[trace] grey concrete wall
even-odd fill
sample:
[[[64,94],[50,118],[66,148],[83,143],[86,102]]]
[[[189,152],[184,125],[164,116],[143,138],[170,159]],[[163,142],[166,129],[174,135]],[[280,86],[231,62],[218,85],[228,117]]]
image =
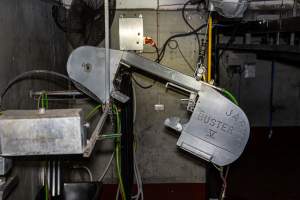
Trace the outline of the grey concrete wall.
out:
[[[136,86],[137,102],[137,117],[135,130],[138,140],[138,160],[145,183],[177,182],[205,182],[205,171],[203,167],[204,163],[200,160],[178,151],[176,144],[178,136],[164,128],[163,123],[168,116],[180,116],[187,119],[187,113],[180,99],[187,98],[171,91],[167,92],[162,84],[156,83],[154,87],[148,90],[142,90]],[[53,23],[51,15],[51,6],[44,3],[28,1],[17,1],[3,2],[1,17],[1,26],[10,28],[4,33],[0,33],[1,42],[4,48],[0,49],[1,63],[1,89],[9,79],[22,72],[31,69],[49,69],[64,72],[67,52],[64,36]],[[112,31],[112,46],[118,49],[118,18],[120,14],[132,17],[142,13],[145,21],[145,35],[150,36],[157,40],[159,45],[169,36],[176,33],[189,31],[181,17],[181,13],[172,11],[168,12],[140,11],[125,12],[121,11],[116,16]],[[16,191],[12,194],[11,199],[32,199],[38,190],[40,163],[36,162],[26,162],[18,161],[13,172],[20,175],[20,183]],[[34,101],[28,97],[28,90],[33,89],[48,89],[55,88],[51,83],[29,80],[15,86],[10,90],[5,100],[5,107],[22,109],[35,108]],[[103,141],[98,143],[93,157],[88,160],[76,161],[76,165],[86,165],[91,169],[95,181],[100,177],[113,150],[113,145],[111,141]],[[177,50],[168,49],[167,54],[163,63],[189,75],[193,74]],[[181,49],[193,66],[195,62],[197,48],[195,37],[180,38],[178,41]],[[67,167],[66,180],[77,181],[88,180],[87,174],[82,170],[72,170]],[[116,183],[114,164],[105,178],[106,183]],[[146,46],[144,56],[153,60],[156,56],[153,49]],[[165,112],[154,112],[154,104],[159,102],[165,104]],[[192,22],[198,22],[203,16],[193,12],[190,16]],[[152,83],[152,80],[136,75],[138,80],[145,84]],[[83,107],[87,110],[92,107],[81,103],[76,107]]]
[[[137,108],[135,127],[135,133],[138,140],[137,157],[144,183],[201,183],[205,182],[205,175],[204,162],[185,153],[179,151],[176,146],[178,135],[175,133],[165,129],[163,124],[165,119],[172,116],[179,116],[186,120],[188,119],[187,112],[184,106],[180,100],[188,97],[166,90],[164,85],[157,82],[153,88],[146,90],[142,89],[135,85]],[[114,49],[119,49],[119,41],[118,22],[119,16],[128,17],[136,17],[142,14],[144,21],[145,36],[150,36],[157,42],[159,46],[170,36],[176,33],[181,33],[189,31],[182,18],[180,11],[165,11],[161,12],[136,10],[134,11],[118,11],[116,15],[112,29],[111,44]],[[94,177],[100,177],[101,174],[113,150],[111,142],[106,141],[104,142],[99,142],[95,155],[90,162],[86,163],[94,173]],[[187,74],[192,75],[192,71],[190,70],[177,49],[172,50],[168,48],[166,52],[166,56],[162,63],[177,70]],[[191,64],[195,66],[197,51],[197,43],[194,35],[190,37],[179,38],[178,42],[183,53],[188,59]],[[192,11],[188,13],[190,22],[197,26],[202,23],[203,15]],[[145,46],[143,56],[155,61],[156,55],[154,48]],[[144,85],[149,85],[154,81],[146,77],[135,74],[136,78]],[[113,166],[106,177],[105,182],[116,182]],[[159,103],[164,104],[166,109],[162,112],[155,112],[154,105]],[[80,179],[79,173],[76,174],[77,180]],[[86,174],[84,179],[88,179]]]
[[[0,91],[12,78],[21,73],[33,69],[47,69],[65,73],[65,66],[67,55],[66,45],[65,41],[64,34],[58,30],[53,22],[51,15],[51,6],[42,1],[34,0],[0,0]],[[38,189],[39,181],[39,163],[28,161],[15,161],[12,174],[16,174],[20,177],[20,182],[14,193],[9,198],[13,200],[20,199],[33,199]],[[4,107],[7,109],[25,109],[36,108],[36,102],[29,97],[29,91],[32,89],[50,89],[56,87],[54,84],[44,81],[38,80],[24,80],[11,88],[4,99]]]
[[[136,87],[137,101],[137,118],[135,130],[138,140],[138,158],[143,178],[145,183],[178,182],[205,182],[205,171],[203,167],[203,162],[178,151],[176,147],[177,136],[165,129],[162,122],[169,116],[180,116],[187,118],[185,108],[181,104],[180,99],[185,97],[170,91],[166,92],[163,85],[156,83],[154,87],[146,91]],[[16,1],[2,1],[0,9],[0,26],[4,27],[0,33],[1,47],[0,51],[1,73],[0,85],[1,89],[8,81],[19,73],[32,69],[49,69],[64,73],[67,54],[64,37],[53,23],[51,16],[51,6],[37,1]],[[160,42],[164,41],[168,36],[178,32],[184,32],[188,30],[181,18],[181,12],[157,12],[143,11],[145,22],[145,34],[152,37]],[[23,161],[16,161],[13,173],[20,177],[20,183],[9,199],[32,199],[37,192],[40,184],[39,174],[41,167],[39,162]],[[45,81],[27,80],[13,87],[6,96],[4,103],[6,109],[31,109],[36,107],[35,102],[28,95],[30,89],[53,89],[53,85]],[[94,156],[90,160],[82,163],[91,167],[95,179],[101,175],[106,163],[112,152],[112,143],[108,141],[98,143]],[[172,66],[176,69],[188,74],[193,74],[187,67],[177,50],[168,50],[164,64]],[[196,41],[194,37],[178,39],[181,48],[189,59],[191,63],[195,63]],[[88,180],[85,173],[74,170],[68,180]],[[117,48],[118,41],[117,16],[114,25],[113,32],[112,45]],[[116,182],[114,171],[114,165],[106,177],[105,182]],[[164,112],[155,112],[153,106],[160,101],[166,108]],[[153,82],[139,75],[138,80],[145,84]],[[118,14],[125,14],[131,16],[140,12],[121,12]],[[151,53],[143,54],[151,59],[155,59],[155,54]],[[146,48],[145,52],[153,52],[152,48]],[[191,17],[201,17],[196,14]]]

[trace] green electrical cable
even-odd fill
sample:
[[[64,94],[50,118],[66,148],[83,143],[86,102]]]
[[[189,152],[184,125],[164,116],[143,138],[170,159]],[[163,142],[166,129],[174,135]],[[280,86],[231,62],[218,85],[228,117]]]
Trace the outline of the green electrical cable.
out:
[[[117,173],[119,180],[120,187],[122,198],[124,200],[126,200],[126,198],[123,182],[121,174],[120,163],[121,163],[120,158],[120,143],[117,143],[116,146],[116,159]]]
[[[45,97],[44,96],[45,104],[46,109],[48,109],[48,97],[47,93],[44,93]]]
[[[117,173],[119,181],[120,187],[122,198],[123,200],[127,200],[126,199],[125,191],[121,174],[120,163],[121,163],[120,159],[121,155],[120,148],[120,137],[119,137],[117,138],[116,139],[116,157],[116,163]],[[117,108],[114,104],[113,106],[113,110],[116,115],[117,121],[117,134],[121,134],[121,123],[119,113]]]
[[[102,104],[99,105],[95,107],[87,114],[86,119],[87,120],[88,120],[95,115],[97,111],[101,108],[102,108]]]
[[[45,188],[45,200],[46,200],[50,199],[48,197],[48,185],[46,183]]]
[[[234,96],[228,91],[224,89],[222,89],[222,91],[226,97],[230,99],[234,104],[239,105],[238,102]]]
[[[44,94],[42,92],[41,97],[42,108],[45,108],[44,103]]]

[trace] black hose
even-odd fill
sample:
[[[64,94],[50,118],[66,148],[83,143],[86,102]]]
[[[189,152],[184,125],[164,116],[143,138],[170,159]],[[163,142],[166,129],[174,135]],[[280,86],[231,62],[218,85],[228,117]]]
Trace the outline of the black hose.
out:
[[[163,58],[164,57],[166,48],[168,44],[172,39],[180,37],[184,37],[192,35],[196,33],[207,26],[207,24],[204,24],[202,25],[193,31],[188,33],[183,33],[174,35],[168,38],[164,44],[160,53],[159,58],[157,61],[157,62],[161,62],[161,61]]]
[[[189,4],[191,4],[191,0],[189,1],[187,1],[184,5],[182,9],[182,17],[184,21],[189,27],[192,31],[195,31],[194,27],[188,22],[185,16],[186,5],[187,6]],[[196,38],[198,43],[198,49],[199,47],[198,52],[198,59],[197,57],[198,61],[201,53],[201,46],[200,39],[198,33],[195,33]]]
[[[121,140],[121,173],[124,185],[125,194],[127,200],[131,199],[133,186],[134,168],[134,161],[133,156],[134,146],[133,123],[133,91],[131,79],[131,75],[128,73],[122,74],[122,79],[120,87],[120,91],[124,94],[130,97],[129,101],[125,103],[120,105],[122,111],[121,114],[121,131],[122,135]]]
[[[72,81],[69,77],[60,73],[52,71],[46,70],[32,70],[23,73],[17,76],[7,84],[7,85],[1,93],[0,100],[0,111],[2,107],[2,100],[5,95],[10,88],[16,83],[20,81],[25,79],[30,78],[35,75],[49,75],[61,78],[62,79],[69,81]]]

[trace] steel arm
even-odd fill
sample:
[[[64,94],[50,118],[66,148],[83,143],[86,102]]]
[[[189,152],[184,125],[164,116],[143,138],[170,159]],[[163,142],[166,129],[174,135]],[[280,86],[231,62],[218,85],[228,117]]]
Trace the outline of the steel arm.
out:
[[[211,86],[203,82],[200,82],[191,77],[179,72],[132,53],[115,50],[110,50],[110,76],[111,86],[113,86],[113,82],[121,65],[127,66],[135,71],[149,74],[156,77],[165,82],[173,83],[172,84],[196,94],[196,101],[190,121],[186,124],[182,124],[177,120],[167,119],[164,124],[182,133],[177,143],[179,147],[197,156],[220,166],[228,165],[234,161],[240,156],[244,149],[249,137],[250,128],[248,120],[244,112],[238,106],[234,104],[222,95]],[[67,68],[70,78],[74,81],[78,88],[100,102],[105,102],[105,49],[92,47],[80,47],[71,54],[68,61]],[[114,92],[115,88],[111,87],[109,91]]]

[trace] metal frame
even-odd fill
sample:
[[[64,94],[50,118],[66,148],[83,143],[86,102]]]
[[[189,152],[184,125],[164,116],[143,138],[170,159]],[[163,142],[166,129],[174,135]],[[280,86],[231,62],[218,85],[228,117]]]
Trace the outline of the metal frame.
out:
[[[169,84],[176,85],[178,89],[182,88],[184,92],[189,91],[198,95],[198,99],[195,105],[189,107],[195,107],[191,118],[187,125],[183,126],[182,133],[177,143],[179,147],[201,158],[212,162],[221,166],[229,164],[234,161],[240,156],[244,149],[249,137],[250,127],[247,117],[241,109],[219,93],[215,89],[223,91],[221,89],[203,82],[195,80],[194,78],[162,65],[132,53],[115,50],[110,50],[111,58],[111,84],[117,76],[120,66],[131,68],[131,70],[153,76],[163,82],[169,82]],[[105,98],[103,90],[108,88],[101,88],[105,74],[101,73],[106,66],[104,65],[105,61],[104,56],[105,52],[103,48],[89,47],[80,47],[72,53],[68,61],[68,71],[70,78],[74,80],[78,88],[88,94],[92,94],[100,100]],[[206,123],[199,121],[199,112],[202,111],[213,120]],[[92,69],[87,71],[82,67],[86,63],[91,63]],[[111,88],[111,93],[118,88]],[[97,128],[94,133],[96,135],[99,129]],[[94,142],[90,149],[94,148]],[[216,122],[220,125],[215,126]],[[105,112],[103,117],[106,118]]]

